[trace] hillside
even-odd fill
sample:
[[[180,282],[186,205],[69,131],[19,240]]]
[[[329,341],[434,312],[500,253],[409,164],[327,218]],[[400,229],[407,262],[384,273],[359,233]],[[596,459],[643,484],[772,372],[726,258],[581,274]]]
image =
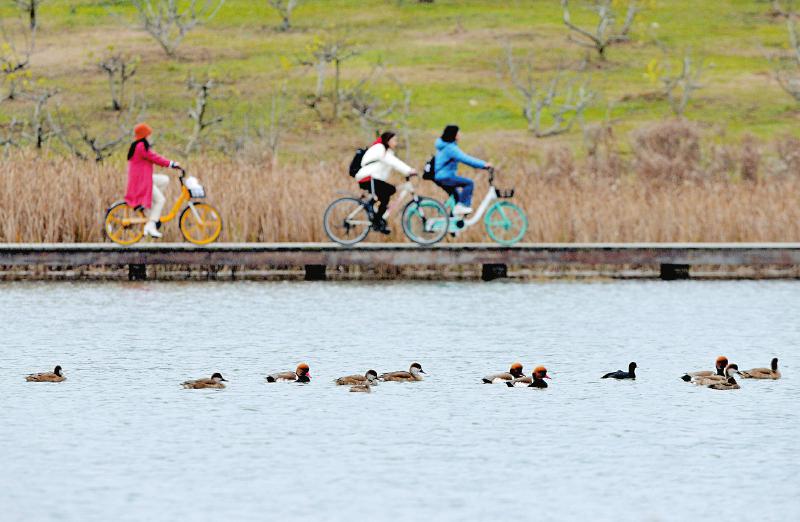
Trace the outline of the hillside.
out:
[[[526,151],[557,142],[581,144],[582,136],[578,124],[566,135],[539,140],[527,131],[521,107],[498,74],[498,66],[510,45],[520,57],[533,54],[536,81],[545,87],[559,65],[582,70],[565,76],[577,86],[585,82],[596,95],[585,114],[586,123],[599,122],[609,115],[620,137],[645,122],[663,119],[671,113],[657,75],[677,70],[686,51],[705,69],[685,113],[717,140],[734,140],[746,132],[765,139],[790,133],[800,114],[797,103],[783,91],[773,77],[769,53],[788,53],[788,38],[784,19],[770,14],[770,2],[750,0],[676,0],[642,1],[630,32],[630,41],[608,48],[606,60],[569,40],[558,0],[437,0],[431,4],[407,0],[302,0],[292,16],[293,29],[279,32],[280,19],[264,0],[228,0],[209,23],[190,31],[171,59],[148,34],[137,28],[136,12],[127,1],[47,0],[40,9],[36,44],[26,81],[30,90],[53,88],[59,92],[48,104],[66,127],[78,120],[95,135],[111,137],[119,133],[110,104],[107,76],[96,66],[99,59],[113,52],[139,61],[128,92],[147,105],[143,116],[157,128],[167,150],[182,151],[193,124],[186,114],[195,98],[187,89],[187,77],[211,77],[222,83],[212,91],[208,114],[224,120],[208,129],[204,143],[207,151],[244,149],[250,141],[259,147],[258,133],[268,134],[273,108],[283,114],[280,153],[285,157],[306,157],[310,141],[321,151],[337,154],[366,139],[378,124],[359,122],[346,101],[336,122],[324,121],[307,106],[317,81],[311,53],[327,43],[339,42],[355,55],[342,61],[340,90],[349,92],[367,76],[358,102],[376,103],[376,112],[393,105],[396,109],[384,119],[406,123],[415,154],[427,154],[432,137],[449,121],[463,126],[467,143],[492,149],[491,143],[507,143]],[[0,123],[6,126],[13,118],[24,119],[32,111],[32,102],[20,99],[0,102]],[[584,2],[571,2],[572,22],[590,29],[597,19]],[[7,2],[2,3],[3,28],[13,37],[19,29],[16,10]],[[333,92],[333,67],[328,67],[324,88],[326,94]],[[319,104],[328,121],[332,108],[326,99]],[[623,17],[627,2],[614,0],[613,4]],[[409,98],[407,115],[402,110],[405,92]],[[272,101],[285,85],[286,96]]]

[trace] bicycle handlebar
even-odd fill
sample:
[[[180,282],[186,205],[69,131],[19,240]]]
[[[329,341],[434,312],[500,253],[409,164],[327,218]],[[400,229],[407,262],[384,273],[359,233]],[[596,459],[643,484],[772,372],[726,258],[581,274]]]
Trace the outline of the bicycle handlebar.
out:
[[[495,174],[495,168],[493,167],[489,167],[485,169],[488,173],[488,180],[490,184],[492,184],[494,180]]]

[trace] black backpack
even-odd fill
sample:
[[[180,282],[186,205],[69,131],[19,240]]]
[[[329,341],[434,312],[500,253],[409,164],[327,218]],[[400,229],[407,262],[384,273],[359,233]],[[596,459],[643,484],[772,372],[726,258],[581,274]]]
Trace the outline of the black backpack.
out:
[[[424,164],[422,178],[425,180],[435,180],[436,168],[435,169],[436,159],[436,155],[435,153],[425,165]],[[446,165],[452,161],[452,158],[443,165]]]
[[[361,168],[371,164],[379,162],[381,160],[374,160],[363,165],[362,164],[363,158],[366,152],[367,152],[367,148],[361,148],[357,149],[349,167],[349,176],[354,177],[357,175]]]
[[[363,166],[361,164],[364,156],[367,150],[365,147],[357,149],[349,167],[349,174],[351,177],[355,177],[361,168]]]

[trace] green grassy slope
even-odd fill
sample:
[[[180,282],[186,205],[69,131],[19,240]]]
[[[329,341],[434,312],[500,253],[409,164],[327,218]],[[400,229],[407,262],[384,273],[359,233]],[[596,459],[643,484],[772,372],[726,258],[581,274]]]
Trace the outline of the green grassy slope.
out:
[[[426,143],[446,122],[457,122],[473,134],[488,140],[511,135],[520,140],[529,140],[519,105],[505,91],[496,70],[507,43],[522,52],[532,51],[537,59],[537,71],[546,81],[558,63],[579,63],[588,52],[568,41],[558,0],[438,0],[433,4],[419,4],[413,0],[303,0],[294,15],[295,30],[284,34],[274,29],[280,21],[264,0],[228,0],[213,22],[190,33],[179,49],[178,59],[169,59],[146,33],[135,29],[135,13],[126,1],[50,0],[42,7],[40,30],[32,68],[33,76],[61,89],[61,106],[102,128],[109,116],[106,80],[93,63],[111,46],[142,59],[133,89],[148,102],[147,119],[173,141],[179,141],[190,126],[185,114],[192,101],[184,86],[188,74],[210,74],[225,81],[211,111],[226,117],[215,133],[233,137],[246,122],[255,127],[268,117],[271,94],[283,80],[289,86],[293,134],[287,138],[288,154],[299,154],[307,141],[321,135],[353,140],[365,133],[356,123],[321,124],[300,100],[315,86],[313,71],[298,64],[316,39],[332,34],[348,39],[360,53],[343,66],[345,86],[352,85],[380,62],[387,73],[371,88],[388,103],[401,97],[396,85],[388,79],[388,73],[397,77],[412,91],[410,122],[416,140]],[[670,60],[656,41],[670,49],[674,66],[684,50],[690,49],[707,67],[699,90],[686,115],[731,138],[748,131],[764,138],[791,132],[799,114],[797,102],[783,92],[772,77],[772,65],[764,55],[787,48],[788,39],[784,22],[768,14],[769,2],[754,0],[644,0],[633,30],[633,41],[610,49],[605,64],[592,57],[585,73],[601,96],[586,114],[589,121],[602,119],[611,105],[613,117],[623,132],[670,114],[666,101],[654,94],[660,86],[645,74],[648,63],[655,58],[663,64]],[[0,123],[28,110],[24,102],[0,103]],[[573,20],[587,27],[596,19],[582,2],[573,1]],[[3,1],[0,16],[10,26],[14,10]],[[579,142],[579,129],[554,140]]]

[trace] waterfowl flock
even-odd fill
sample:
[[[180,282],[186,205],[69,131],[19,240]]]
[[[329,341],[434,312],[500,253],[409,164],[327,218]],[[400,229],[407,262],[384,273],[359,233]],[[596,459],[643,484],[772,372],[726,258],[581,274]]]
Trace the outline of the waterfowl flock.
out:
[[[720,356],[715,360],[715,370],[703,370],[685,373],[681,378],[683,381],[715,390],[732,390],[741,388],[735,376],[745,379],[777,380],[781,378],[781,373],[778,369],[778,358],[773,358],[769,367],[757,368],[741,371],[736,363],[729,363],[728,357]],[[363,374],[356,374],[340,377],[334,380],[336,386],[349,386],[349,392],[370,393],[373,387],[380,382],[421,382],[426,374],[420,363],[413,362],[407,371],[396,371],[379,374],[375,369],[368,370]],[[547,380],[551,379],[545,366],[536,366],[529,376],[524,375],[522,362],[514,362],[507,372],[499,372],[485,376],[480,381],[485,384],[505,384],[509,387],[526,387],[544,389],[548,388]],[[274,373],[266,376],[266,383],[284,382],[307,384],[311,382],[310,366],[304,362],[297,365],[296,370]],[[218,372],[214,372],[211,377],[184,381],[181,386],[187,389],[224,389],[228,381]],[[62,368],[59,364],[53,371],[30,374],[24,379],[28,382],[41,382],[58,383],[66,380]],[[629,362],[628,371],[618,370],[604,374],[600,379],[636,380],[637,362]]]
[[[770,368],[755,368],[745,371],[740,371],[737,364],[729,362],[726,356],[719,356],[715,362],[715,371],[702,371],[688,372],[682,376],[682,380],[701,386],[716,390],[729,390],[740,389],[740,386],[736,380],[734,375],[738,375],[744,379],[778,379],[782,376],[778,370],[778,359],[773,357]]]

